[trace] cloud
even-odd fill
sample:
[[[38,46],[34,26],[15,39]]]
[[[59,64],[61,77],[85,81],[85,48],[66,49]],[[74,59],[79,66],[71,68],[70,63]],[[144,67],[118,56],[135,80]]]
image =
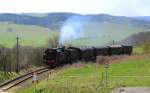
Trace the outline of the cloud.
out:
[[[114,6],[112,11],[108,11],[112,13],[111,14],[115,15],[119,15],[132,16],[143,16],[148,15],[146,16],[150,15],[149,9],[150,11],[150,7],[149,4],[150,6],[150,1],[148,0],[119,0],[116,6]]]
[[[150,11],[149,13],[150,7],[150,0],[0,0],[0,11],[1,13],[6,12],[18,13],[23,12],[72,12],[84,14],[94,14],[105,13],[114,15],[125,16],[141,16],[145,15],[146,16],[150,15]]]

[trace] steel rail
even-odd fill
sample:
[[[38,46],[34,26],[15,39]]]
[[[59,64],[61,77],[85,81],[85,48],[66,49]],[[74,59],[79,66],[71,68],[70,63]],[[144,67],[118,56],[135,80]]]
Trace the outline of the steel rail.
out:
[[[4,83],[0,84],[0,91],[6,91],[24,82],[27,80],[30,80],[28,79],[32,78],[32,76],[33,72],[36,72],[38,75],[43,73],[49,71],[49,67],[44,67],[36,70],[28,73],[20,76],[12,80],[10,80]]]

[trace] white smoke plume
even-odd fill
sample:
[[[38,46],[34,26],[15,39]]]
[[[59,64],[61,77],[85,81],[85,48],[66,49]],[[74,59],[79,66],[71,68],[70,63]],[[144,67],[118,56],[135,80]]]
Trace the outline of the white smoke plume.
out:
[[[61,29],[59,43],[63,44],[69,40],[79,39],[80,38],[84,37],[84,31],[83,26],[84,22],[82,18],[78,16],[73,16],[69,18],[63,25]]]

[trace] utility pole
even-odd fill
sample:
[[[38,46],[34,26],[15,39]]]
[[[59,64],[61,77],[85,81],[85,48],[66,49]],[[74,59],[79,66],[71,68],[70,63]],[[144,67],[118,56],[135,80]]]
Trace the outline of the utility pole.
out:
[[[16,64],[17,68],[16,66],[16,72],[19,73],[20,69],[19,56],[19,39],[20,39],[17,35],[16,40],[17,43],[16,48],[16,56],[17,66]]]

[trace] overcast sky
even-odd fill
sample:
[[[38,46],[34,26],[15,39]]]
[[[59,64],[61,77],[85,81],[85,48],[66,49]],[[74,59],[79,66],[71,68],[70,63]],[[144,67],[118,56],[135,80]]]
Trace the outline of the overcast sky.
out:
[[[26,13],[37,12],[41,13],[54,12],[71,12],[85,14],[99,14],[101,13],[114,15],[123,16],[150,16],[150,0],[0,0],[0,13]]]

